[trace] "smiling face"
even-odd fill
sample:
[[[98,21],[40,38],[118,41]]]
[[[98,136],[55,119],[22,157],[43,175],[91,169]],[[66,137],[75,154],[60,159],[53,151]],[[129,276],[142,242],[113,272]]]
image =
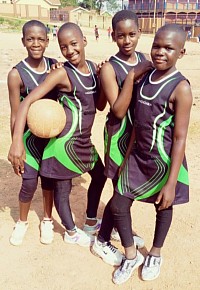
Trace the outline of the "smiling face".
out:
[[[160,30],[156,35],[153,42],[151,52],[151,57],[154,65],[157,70],[164,71],[168,71],[168,73],[170,73],[177,69],[176,68],[175,66],[178,59],[182,58],[185,53],[183,37],[176,31],[164,30]]]
[[[22,39],[22,44],[23,42],[24,47],[26,47],[28,53],[28,57],[31,59],[37,60],[42,58],[46,48],[48,46],[49,40],[47,36],[46,29],[43,28],[39,26],[31,26],[26,28],[24,35]]]
[[[85,63],[85,53],[84,49],[87,43],[87,42],[84,36],[76,29],[68,29],[66,28],[61,31],[58,35],[58,40],[61,52],[64,57],[77,68]]]
[[[118,48],[119,46],[119,51],[118,56],[126,61],[134,52],[141,34],[140,30],[136,24],[134,20],[128,19],[127,20],[123,20],[118,22],[115,29],[112,34],[113,39],[117,44]]]

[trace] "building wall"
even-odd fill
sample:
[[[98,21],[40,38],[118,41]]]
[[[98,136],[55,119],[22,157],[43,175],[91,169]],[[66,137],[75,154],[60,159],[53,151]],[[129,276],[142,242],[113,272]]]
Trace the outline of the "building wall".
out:
[[[43,8],[41,6],[37,5],[26,5],[8,4],[4,4],[0,3],[0,15],[5,16],[7,16],[19,18],[36,19],[45,21],[49,21],[50,18],[49,13],[49,9]]]
[[[53,8],[57,9],[59,6],[49,4],[49,3],[43,0],[20,0],[15,4],[22,5],[39,5],[43,8],[44,8],[48,9]]]

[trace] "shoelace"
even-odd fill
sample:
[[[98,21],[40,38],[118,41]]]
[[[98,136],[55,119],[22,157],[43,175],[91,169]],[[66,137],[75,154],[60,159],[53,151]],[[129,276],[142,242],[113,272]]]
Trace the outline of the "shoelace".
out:
[[[117,248],[114,246],[109,242],[108,241],[106,246],[108,246],[110,250],[114,253],[117,251]]]

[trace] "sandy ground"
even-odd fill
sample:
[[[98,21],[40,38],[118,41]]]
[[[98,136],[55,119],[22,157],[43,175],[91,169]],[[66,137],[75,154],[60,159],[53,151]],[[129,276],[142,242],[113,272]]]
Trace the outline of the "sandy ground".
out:
[[[200,134],[199,130],[200,120],[200,86],[199,79],[200,57],[200,44],[186,42],[187,54],[178,63],[178,67],[185,76],[189,78],[193,90],[194,100],[191,117],[187,146],[187,155],[189,167],[191,188],[190,193],[190,203],[175,207],[173,222],[162,252],[164,260],[160,277],[156,280],[151,282],[143,282],[140,277],[140,269],[134,273],[133,277],[123,286],[117,286],[113,284],[111,279],[114,268],[104,263],[99,259],[91,254],[89,250],[75,245],[70,245],[63,242],[63,228],[54,208],[53,214],[55,229],[55,238],[52,244],[48,246],[42,245],[39,240],[39,224],[42,217],[42,201],[40,185],[34,197],[29,215],[29,228],[23,243],[20,247],[15,247],[9,244],[9,238],[13,227],[18,218],[18,191],[22,180],[14,174],[10,165],[7,160],[7,153],[10,145],[9,122],[9,106],[6,82],[7,74],[14,64],[26,57],[26,52],[20,41],[21,34],[0,32],[1,43],[0,48],[0,83],[1,87],[0,104],[0,138],[1,142],[0,149],[0,290],[86,290],[121,289],[164,290],[169,289],[184,290],[188,289],[195,290],[200,289],[200,277],[199,273],[200,261],[199,241],[200,234],[199,217],[200,197],[199,199],[200,185],[199,177],[200,173]],[[145,255],[151,244],[154,227],[155,215],[153,206],[136,202],[132,208],[132,213],[134,228],[145,240],[146,247],[141,252]],[[94,38],[93,31],[82,28],[89,42],[86,50],[87,58],[99,62],[117,51],[116,45],[108,40],[106,31],[100,31],[100,38],[98,44]],[[75,179],[71,199],[71,204],[77,226],[82,227],[85,219],[86,193],[90,176],[86,174],[81,177]],[[97,113],[93,130],[93,140],[101,156],[103,156],[103,129],[106,111]],[[111,182],[108,180],[103,192],[98,214],[101,218],[106,203],[112,194]],[[149,53],[153,36],[142,35],[138,45],[138,50]],[[62,60],[57,41],[51,40],[46,55]],[[119,243],[114,244],[121,248]]]

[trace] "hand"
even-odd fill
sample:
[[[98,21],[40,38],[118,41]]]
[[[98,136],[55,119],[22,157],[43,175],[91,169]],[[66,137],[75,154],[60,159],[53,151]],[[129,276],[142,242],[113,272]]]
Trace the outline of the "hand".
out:
[[[134,70],[134,79],[135,81],[139,79],[147,72],[153,68],[153,63],[151,61],[147,60],[144,61],[139,63],[138,64],[133,70]]]
[[[110,60],[108,59],[106,59],[100,63],[98,63],[97,68],[97,72],[96,70],[98,76],[100,73],[100,71],[103,65],[104,64]]]
[[[24,173],[24,166],[25,156],[25,151],[24,147],[23,142],[19,142],[16,144],[13,142],[11,145],[8,155],[8,159],[11,163],[13,167],[14,172],[19,176],[21,176],[22,173]]]
[[[155,203],[160,205],[158,209],[158,210],[162,210],[167,208],[171,206],[174,200],[175,196],[175,186],[168,185],[167,182],[164,187],[161,190],[159,194]]]
[[[63,62],[59,62],[52,64],[50,70],[47,71],[47,73],[49,73],[54,70],[57,69],[61,68],[65,65],[64,64]]]

